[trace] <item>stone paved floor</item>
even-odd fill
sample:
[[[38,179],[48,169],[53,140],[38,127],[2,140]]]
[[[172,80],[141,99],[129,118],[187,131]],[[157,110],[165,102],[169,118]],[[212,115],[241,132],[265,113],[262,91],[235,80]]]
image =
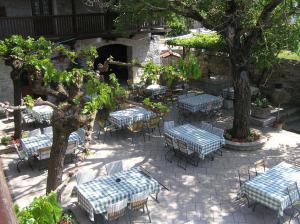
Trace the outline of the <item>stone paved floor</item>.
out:
[[[80,166],[89,167],[99,171],[99,176],[105,175],[103,165],[108,162],[123,159],[127,168],[138,165],[142,165],[146,168],[162,183],[171,189],[170,191],[164,190],[159,195],[160,204],[151,199],[149,203],[149,208],[151,212],[152,223],[159,224],[180,224],[192,220],[196,223],[215,223],[242,224],[276,223],[276,212],[259,205],[254,213],[248,208],[244,201],[235,202],[238,186],[237,169],[246,164],[250,164],[259,159],[264,158],[267,162],[267,167],[271,167],[283,161],[292,162],[299,159],[300,145],[300,135],[284,131],[279,131],[269,128],[262,130],[270,138],[262,150],[250,152],[231,151],[224,149],[223,157],[217,155],[214,161],[207,159],[200,162],[199,167],[188,166],[186,171],[176,166],[176,161],[170,163],[164,160],[164,154],[163,139],[156,130],[152,138],[144,143],[142,138],[137,139],[135,146],[130,144],[129,134],[123,133],[106,138],[105,143],[95,138],[91,147],[96,153],[87,158]],[[36,168],[33,172],[25,163],[20,174],[16,172],[16,154],[1,155],[11,191],[15,202],[21,206],[24,206],[31,202],[34,196],[45,193],[46,171],[40,171]],[[63,192],[63,205],[71,208],[75,213],[80,223],[85,224],[90,223],[84,211],[77,206],[75,198],[69,196],[74,185],[73,180]],[[223,116],[210,120],[215,124],[222,127],[228,126],[231,121],[230,113],[223,113]],[[75,166],[70,164],[65,166],[65,172]],[[135,218],[143,223],[145,219],[139,215]],[[175,111],[167,120],[177,116]],[[126,223],[124,218],[117,223]],[[198,125],[194,120],[193,124]]]

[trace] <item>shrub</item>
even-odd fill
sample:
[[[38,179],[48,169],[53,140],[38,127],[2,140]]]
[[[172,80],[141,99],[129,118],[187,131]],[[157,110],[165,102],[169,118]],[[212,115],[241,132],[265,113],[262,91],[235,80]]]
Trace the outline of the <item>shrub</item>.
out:
[[[10,141],[10,137],[6,136],[5,136],[1,138],[1,144],[4,145],[8,145],[9,141]]]
[[[255,107],[264,108],[268,108],[270,105],[270,103],[267,98],[260,96],[258,96],[255,100],[253,104]]]

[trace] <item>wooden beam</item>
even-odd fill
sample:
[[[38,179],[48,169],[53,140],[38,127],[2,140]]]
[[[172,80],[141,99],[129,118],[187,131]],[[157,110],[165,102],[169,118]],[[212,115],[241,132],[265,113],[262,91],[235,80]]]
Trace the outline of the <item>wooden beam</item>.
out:
[[[0,217],[1,223],[10,224],[18,224],[17,218],[13,208],[13,204],[9,190],[7,184],[5,176],[3,171],[1,158],[0,161]]]

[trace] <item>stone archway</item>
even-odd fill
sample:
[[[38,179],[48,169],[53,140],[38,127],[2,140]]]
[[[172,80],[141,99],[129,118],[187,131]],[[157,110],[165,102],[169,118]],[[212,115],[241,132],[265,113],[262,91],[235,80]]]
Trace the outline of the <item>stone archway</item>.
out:
[[[98,48],[97,50],[99,55],[95,60],[95,68],[99,63],[103,63],[107,58],[111,56],[113,57],[115,61],[126,62],[130,62],[131,60],[131,47],[125,46],[127,45],[117,44],[109,44],[111,45],[106,45]],[[106,75],[105,73],[105,77],[108,77],[109,74],[114,73],[116,74],[116,76],[121,84],[126,84],[128,79],[132,79],[132,68],[114,65],[110,65],[109,72],[108,71]]]

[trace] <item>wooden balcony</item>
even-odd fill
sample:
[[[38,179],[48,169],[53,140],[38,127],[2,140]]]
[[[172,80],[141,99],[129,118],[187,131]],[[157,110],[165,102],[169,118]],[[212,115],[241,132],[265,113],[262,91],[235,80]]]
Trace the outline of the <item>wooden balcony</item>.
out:
[[[110,13],[98,13],[96,14],[87,14],[69,15],[22,17],[0,17],[0,40],[13,35],[19,34],[17,35],[36,37],[44,36],[48,39],[63,39],[77,37],[75,38],[100,37],[114,37],[114,20],[117,15]],[[164,22],[163,18],[159,18],[159,19],[138,24],[129,19],[126,22],[128,27],[130,27],[129,34],[133,34],[141,32],[149,32],[153,31],[157,28],[164,28]]]

